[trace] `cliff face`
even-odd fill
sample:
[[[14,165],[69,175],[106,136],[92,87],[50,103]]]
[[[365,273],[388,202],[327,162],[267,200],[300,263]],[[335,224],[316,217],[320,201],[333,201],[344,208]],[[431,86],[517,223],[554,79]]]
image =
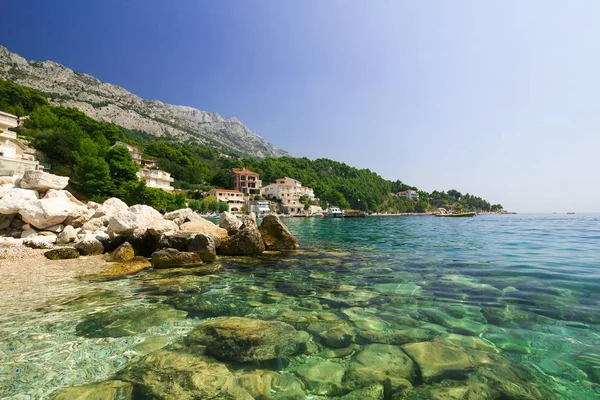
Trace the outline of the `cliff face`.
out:
[[[172,138],[182,142],[190,141],[256,157],[279,156],[287,154],[249,129],[236,118],[225,118],[217,113],[199,110],[191,107],[166,104],[156,100],[145,100],[116,85],[102,82],[92,76],[72,70],[53,61],[29,61],[0,45],[0,77],[42,91],[52,103],[77,108],[94,119],[113,123],[125,128],[143,131],[155,136]]]

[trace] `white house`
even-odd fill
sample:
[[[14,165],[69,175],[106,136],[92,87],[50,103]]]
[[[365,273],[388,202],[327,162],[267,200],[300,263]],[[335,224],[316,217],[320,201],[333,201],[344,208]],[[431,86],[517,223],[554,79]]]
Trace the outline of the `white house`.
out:
[[[261,187],[261,195],[268,199],[275,199],[280,201],[284,213],[289,214],[298,214],[305,213],[304,206],[300,201],[301,196],[306,195],[311,200],[315,200],[314,192],[312,188],[302,186],[301,182],[297,180],[287,177],[277,179],[275,183]]]
[[[0,175],[19,175],[28,170],[44,169],[35,158],[35,150],[29,147],[27,142],[17,138],[17,133],[7,130],[10,128],[15,128],[19,126],[19,117],[11,114],[0,111]]]
[[[395,194],[399,197],[405,197],[410,199],[411,200],[418,200],[419,198],[419,196],[417,192],[413,190],[408,190],[404,191],[401,191]]]
[[[241,212],[245,202],[243,193],[237,190],[221,189],[212,189],[207,193],[210,195],[215,196],[218,201],[227,203],[229,206],[229,212],[236,213]]]
[[[143,152],[135,147],[123,142],[117,141],[114,146],[121,146],[127,148],[135,163],[141,166],[141,167],[137,174],[138,178],[146,182],[147,187],[158,188],[170,192],[174,190],[174,187],[170,184],[175,181],[170,175],[170,173],[159,169],[156,167],[155,160],[148,158],[143,158]]]

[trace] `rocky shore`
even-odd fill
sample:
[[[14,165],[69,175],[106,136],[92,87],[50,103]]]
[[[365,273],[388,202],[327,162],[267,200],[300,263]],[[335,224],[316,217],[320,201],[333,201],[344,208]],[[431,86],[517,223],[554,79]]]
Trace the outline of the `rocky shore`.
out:
[[[105,254],[108,261],[121,264],[121,269],[127,272],[131,264],[153,268],[194,267],[215,261],[218,254],[233,256],[247,256],[258,255],[267,250],[293,250],[299,247],[296,239],[276,215],[267,215],[259,228],[254,214],[243,216],[242,221],[228,212],[221,214],[218,225],[206,220],[190,209],[181,209],[162,215],[151,207],[144,205],[129,206],[117,198],[109,198],[101,204],[90,202],[84,203],[78,200],[66,189],[69,179],[40,171],[27,171],[22,178],[2,177],[0,183],[0,259],[11,260],[21,260],[30,254],[29,249],[46,249],[45,257],[52,260],[66,259]],[[151,264],[142,262],[141,257],[150,258]]]

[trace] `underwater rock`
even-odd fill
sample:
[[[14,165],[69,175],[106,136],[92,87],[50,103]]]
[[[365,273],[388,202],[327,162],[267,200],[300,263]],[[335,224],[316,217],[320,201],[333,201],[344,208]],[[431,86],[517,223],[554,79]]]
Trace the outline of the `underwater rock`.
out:
[[[380,284],[374,284],[372,288],[376,291],[386,295],[409,296],[416,296],[420,295],[422,291],[421,286],[414,283],[382,283]]]
[[[151,264],[147,258],[139,256],[127,261],[120,263],[112,263],[107,266],[106,270],[98,273],[80,276],[79,278],[85,280],[105,280],[117,278],[129,275],[135,274],[151,267]]]
[[[122,337],[144,332],[147,328],[183,319],[187,316],[187,312],[160,305],[160,306],[144,308],[139,306],[133,309],[121,309],[117,308],[103,311],[96,313],[87,315],[76,327],[76,331],[77,335],[90,338],[113,337]]]
[[[402,345],[408,343],[426,341],[431,340],[435,336],[433,332],[425,329],[417,328],[410,328],[406,329],[393,331],[377,331],[369,330],[359,331],[357,335],[357,341],[360,343],[376,343],[398,345]]]
[[[539,385],[532,382],[540,381],[524,368],[516,368],[506,362],[497,362],[477,368],[476,372],[470,376],[470,380],[484,384],[492,394],[491,398],[506,399],[533,400],[539,399],[550,400],[556,400],[560,398],[549,390],[545,388],[543,384]]]
[[[421,371],[423,381],[428,382],[438,381],[442,379],[462,379],[477,366],[492,363],[492,360],[487,353],[473,350],[469,351],[451,344],[439,341],[435,342],[422,342],[403,345],[402,348],[418,365]]]
[[[358,329],[363,330],[382,331],[387,327],[387,323],[383,320],[374,315],[374,313],[370,312],[365,309],[357,307],[344,309],[342,312],[355,324]]]
[[[259,229],[267,249],[272,250],[291,250],[298,249],[299,247],[298,241],[285,225],[280,220],[276,214],[269,214],[263,218],[263,220]]]
[[[238,377],[238,384],[256,399],[273,400],[305,400],[307,397],[302,389],[303,385],[293,374],[285,374],[267,370],[256,370],[252,372],[244,374]]]
[[[348,346],[353,343],[355,335],[351,329],[344,325],[340,325],[319,333],[317,334],[324,342],[327,346],[337,348],[344,348]]]
[[[242,256],[262,254],[265,250],[265,245],[255,221],[247,216],[244,216],[244,223],[238,232],[232,236],[222,240],[222,241],[218,248],[219,254],[228,255],[237,255]]]
[[[128,367],[118,375],[120,379],[139,385],[143,395],[139,398],[152,398],[186,400],[209,399],[223,398],[228,399],[253,400],[252,396],[237,384],[235,377],[226,366],[209,357],[195,355],[181,351],[163,349],[149,354],[137,363]]]
[[[486,329],[486,325],[483,323],[477,322],[469,318],[456,318],[445,312],[439,309],[433,308],[429,308],[425,309],[420,309],[419,312],[426,317],[428,321],[448,328],[448,330],[459,334],[477,336]]]
[[[135,254],[134,250],[132,246],[128,241],[122,244],[110,254],[110,260],[114,262],[123,262],[128,261],[134,258]]]
[[[310,337],[306,332],[298,331],[292,326],[282,322],[274,321],[265,321],[256,319],[236,317],[225,317],[208,321],[192,330],[186,340],[188,344],[198,344],[207,346],[207,354],[221,360],[246,362],[271,360],[289,357],[304,352]]]
[[[390,385],[392,391],[397,392],[411,387],[416,375],[414,363],[408,355],[399,347],[391,345],[379,344],[372,344],[367,346],[352,359],[351,367],[344,377],[344,383],[347,388],[355,389],[375,384]]]
[[[471,381],[445,381],[442,383],[430,384],[409,389],[396,399],[411,400],[488,400],[493,398],[488,388],[484,385],[480,383]],[[393,397],[394,400],[397,398]]]
[[[320,395],[334,395],[343,394],[343,389],[342,380],[346,371],[344,367],[340,364],[335,362],[316,359],[310,359],[308,363],[291,367],[287,370],[296,374],[307,386],[311,392]]]
[[[203,261],[199,254],[190,252],[183,252],[173,249],[165,249],[154,252],[152,255],[152,267],[157,268],[189,267],[195,267],[203,264]]]
[[[343,396],[333,398],[339,400],[384,400],[384,386],[381,384],[375,384],[370,386],[359,389],[351,392]]]
[[[202,293],[200,294],[196,293],[190,294],[185,292],[184,294],[172,296],[165,301],[173,306],[173,307],[187,311],[194,316],[203,318],[223,316],[244,316],[250,313],[252,309],[245,300],[228,296],[224,296],[217,294],[212,296]]]
[[[51,399],[54,400],[94,400],[98,399],[117,400],[133,400],[134,386],[130,383],[117,380],[110,380],[101,382],[78,386],[70,387],[62,390]]]

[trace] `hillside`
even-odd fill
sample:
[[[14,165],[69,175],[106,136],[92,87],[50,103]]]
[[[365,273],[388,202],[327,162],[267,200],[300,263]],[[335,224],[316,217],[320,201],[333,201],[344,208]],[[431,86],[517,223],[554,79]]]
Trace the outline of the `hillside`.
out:
[[[58,63],[51,61],[29,61],[0,45],[0,77],[28,87],[36,89],[49,99],[51,104],[77,108],[93,119],[104,122],[109,122],[124,128],[146,132],[154,136],[174,139],[180,142],[208,145],[228,153],[260,157],[279,156],[287,154],[249,129],[236,118],[226,118],[214,112],[199,110],[191,107],[166,104],[159,101],[142,99],[119,86],[103,82],[90,75],[74,71]]]

